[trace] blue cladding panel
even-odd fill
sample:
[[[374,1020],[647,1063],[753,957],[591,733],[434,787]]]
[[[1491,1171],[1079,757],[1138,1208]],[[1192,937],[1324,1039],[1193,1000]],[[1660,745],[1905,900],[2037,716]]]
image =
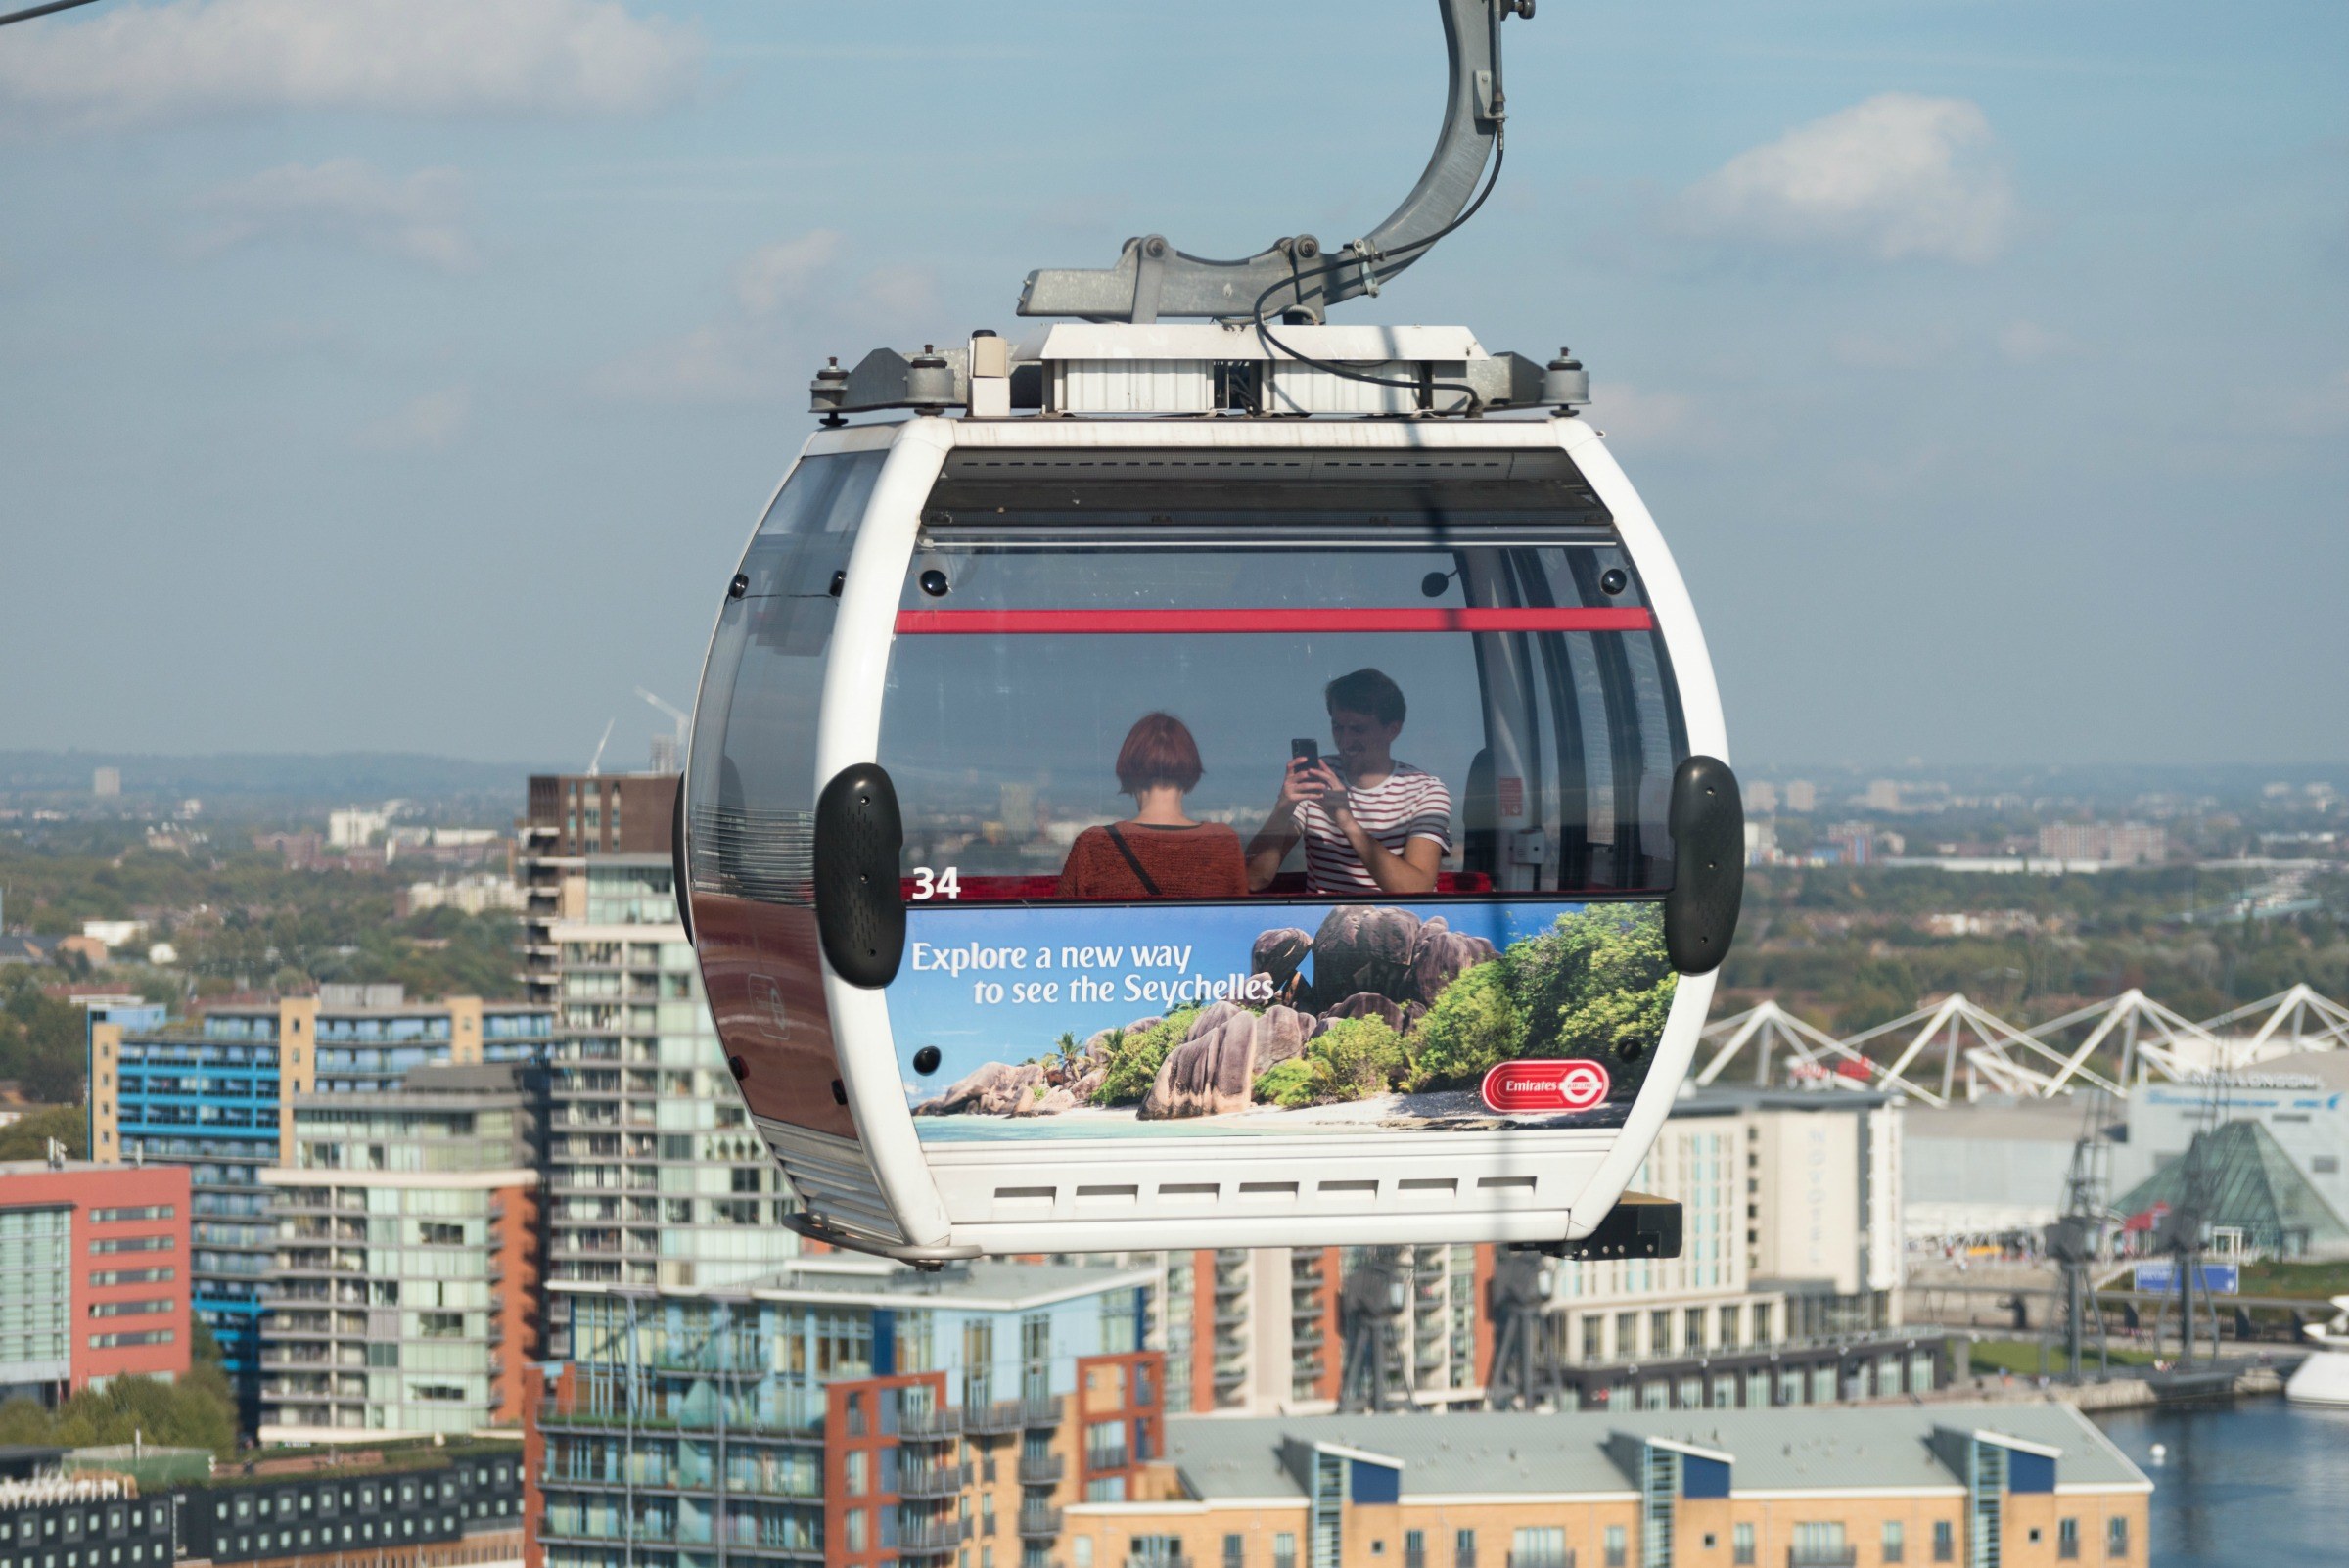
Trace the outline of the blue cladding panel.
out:
[[[1352,1502],[1358,1504],[1398,1503],[1400,1495],[1400,1469],[1357,1459],[1351,1462],[1350,1490]]]
[[[2055,1461],[2053,1457],[2010,1450],[2008,1453],[2008,1493],[2013,1494],[2051,1494],[2055,1489]]]
[[[879,1377],[893,1376],[896,1372],[895,1344],[895,1311],[886,1309],[875,1309],[871,1314],[871,1329],[872,1343],[871,1363],[872,1375]]]
[[[1681,1497],[1691,1499],[1727,1499],[1730,1494],[1731,1466],[1724,1461],[1683,1454],[1681,1461]]]

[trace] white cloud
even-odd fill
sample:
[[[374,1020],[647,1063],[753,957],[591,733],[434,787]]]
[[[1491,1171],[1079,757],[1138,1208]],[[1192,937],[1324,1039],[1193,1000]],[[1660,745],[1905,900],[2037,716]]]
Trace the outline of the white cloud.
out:
[[[339,109],[409,114],[506,113],[600,114],[638,111],[674,101],[696,84],[703,50],[697,34],[661,19],[638,18],[616,0],[170,0],[155,6],[127,5],[20,24],[0,51],[0,117],[110,126],[250,109]]]
[[[737,266],[734,273],[735,295],[745,311],[754,316],[765,316],[803,296],[811,282],[838,254],[843,238],[836,230],[818,229],[794,239],[776,242],[757,249]]]
[[[1594,388],[1589,416],[1616,447],[1644,454],[1710,455],[1722,452],[1729,437],[1699,398],[1683,392],[1647,390],[1610,380]]]
[[[1996,140],[1981,108],[1969,101],[1886,92],[1788,132],[1777,140],[1743,152],[1682,193],[1674,215],[1685,232],[1726,241],[1856,254],[1881,262],[1923,258],[1983,265],[2004,253],[2017,221],[2017,206],[2007,178],[1994,159]]]
[[[2004,326],[1997,335],[2000,354],[2010,363],[2028,364],[2077,353],[2082,348],[2077,341],[2068,335],[2025,319],[2018,319]]]
[[[756,249],[731,270],[732,302],[718,320],[668,341],[648,346],[602,366],[589,376],[589,389],[598,395],[625,401],[683,403],[752,402],[798,395],[821,351],[836,352],[852,367],[867,349],[886,344],[908,349],[924,340],[923,322],[938,316],[935,275],[926,266],[890,264],[858,275],[832,273],[846,244],[836,232],[816,230]]]
[[[392,415],[365,427],[358,435],[359,445],[379,451],[439,450],[448,446],[464,429],[470,413],[470,392],[464,386],[454,386],[418,396]]]
[[[217,251],[258,239],[292,237],[353,245],[446,270],[461,270],[475,263],[475,247],[461,226],[462,181],[453,170],[425,170],[398,179],[352,159],[313,165],[291,164],[268,170],[206,193],[194,206],[211,221],[195,239],[199,252]]]

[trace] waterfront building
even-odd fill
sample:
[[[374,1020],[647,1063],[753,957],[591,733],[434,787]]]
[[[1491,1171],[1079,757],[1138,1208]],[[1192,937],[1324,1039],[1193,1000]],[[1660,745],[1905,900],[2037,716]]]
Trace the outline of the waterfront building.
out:
[[[678,918],[669,849],[674,776],[532,777],[521,878],[531,904],[525,914],[525,985],[560,1010],[550,1091],[547,1271],[551,1282],[693,1289],[750,1280],[771,1273],[799,1254],[798,1238],[782,1224],[793,1206],[780,1169],[749,1121],[704,998],[698,963]],[[549,1296],[548,1349],[557,1360],[569,1354],[569,1293]]]
[[[249,1425],[258,1414],[258,1333],[265,1282],[275,1264],[275,1225],[262,1171],[292,1160],[295,1099],[312,1093],[371,1094],[395,1088],[418,1066],[541,1061],[551,1034],[554,1013],[547,1007],[452,997],[437,1003],[410,1002],[396,986],[327,987],[315,996],[287,997],[270,1004],[220,1006],[178,1023],[93,1021],[89,1028],[90,1150],[100,1164],[183,1165],[192,1175],[193,1226],[185,1268],[196,1314],[217,1341]]]
[[[2349,1217],[2349,1050],[2312,1050],[2286,1053],[2221,1076],[2216,1083],[2145,1083],[2130,1091],[2126,1110],[2127,1137],[2112,1150],[2114,1192],[2140,1185],[2184,1155],[2196,1131],[2209,1123],[2214,1110],[2228,1120],[2257,1123],[2332,1211]]]
[[[371,1094],[299,1094],[293,1104],[295,1148],[290,1163],[258,1173],[275,1195],[276,1262],[258,1342],[263,1443],[345,1443],[429,1435],[459,1435],[521,1422],[527,1367],[537,1349],[540,1068],[496,1064],[417,1067],[400,1087]]]
[[[868,1258],[810,1256],[761,1280],[721,1289],[555,1287],[573,1296],[573,1354],[533,1417],[530,1513],[546,1568],[693,1568],[722,1555],[745,1568],[784,1562],[863,1568],[892,1563],[944,1568],[1049,1568],[1068,1500],[1137,1496],[1144,1469],[1164,1453],[1161,1358],[1139,1346],[1144,1271],[1113,1267],[971,1263],[925,1274]]]
[[[190,1222],[190,1173],[174,1167],[136,1169],[59,1160],[0,1163],[0,1397],[25,1395],[50,1403],[84,1388],[101,1388],[117,1376],[148,1376],[169,1381],[187,1372],[191,1344],[188,1265]]]
[[[2143,1563],[2149,1480],[2090,1422],[2067,1405],[1948,1405],[1841,1410],[1530,1413],[1169,1419],[1167,1454],[1120,1503],[1073,1498],[1064,1506],[1062,1559],[1073,1568],[1210,1564],[1230,1568],[1615,1568],[1706,1565],[2000,1564],[2022,1568],[2075,1561]]]
[[[1959,1243],[2036,1234],[2060,1215],[2075,1145],[2086,1128],[2119,1121],[2119,1107],[2094,1122],[2085,1119],[2086,1106],[2075,1097],[2048,1098],[1988,1095],[1940,1107],[1911,1104],[1906,1112],[1904,1179],[1908,1235],[1922,1242]]]
[[[2113,1206],[2132,1229],[2157,1230],[2157,1217],[2197,1203],[2207,1234],[2214,1240],[2224,1236],[2254,1256],[2290,1259],[2349,1257],[2349,1223],[2320,1193],[2265,1126],[2255,1121],[2230,1121],[2194,1134],[2188,1153],[2157,1168],[2151,1176],[2117,1197]],[[2202,1181],[2198,1191],[2188,1179],[2198,1167]]]

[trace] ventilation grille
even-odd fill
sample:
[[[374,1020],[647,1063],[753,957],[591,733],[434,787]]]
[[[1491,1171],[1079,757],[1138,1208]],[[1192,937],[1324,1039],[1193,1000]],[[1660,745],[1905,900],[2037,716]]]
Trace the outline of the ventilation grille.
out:
[[[695,892],[729,895],[774,904],[813,906],[814,812],[800,810],[765,811],[698,806],[691,814],[692,877]]]
[[[838,1230],[872,1240],[900,1245],[905,1240],[857,1143],[760,1117],[756,1123],[780,1164],[805,1209]]]

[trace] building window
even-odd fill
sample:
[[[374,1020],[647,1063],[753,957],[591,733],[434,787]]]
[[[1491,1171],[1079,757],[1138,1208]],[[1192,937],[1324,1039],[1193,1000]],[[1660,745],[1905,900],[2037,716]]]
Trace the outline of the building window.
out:
[[[1227,1532],[1222,1538],[1222,1568],[1240,1568],[1244,1561],[1244,1536]]]
[[[1074,1539],[1072,1545],[1072,1560],[1075,1568],[1093,1568],[1094,1543],[1090,1536],[1079,1536]],[[967,1551],[963,1555],[967,1567]]]
[[[1853,1554],[1847,1541],[1845,1527],[1839,1520],[1819,1522],[1799,1522],[1794,1525],[1789,1559],[1790,1568],[1825,1568],[1829,1565],[1843,1565],[1853,1561]]]
[[[1700,1351],[1705,1348],[1706,1325],[1708,1314],[1707,1308],[1686,1308],[1683,1318],[1683,1349],[1691,1352]]]
[[[2107,1518],[2106,1541],[2106,1553],[2108,1558],[2125,1559],[2130,1555],[2130,1537],[2129,1520],[2125,1515]]]
[[[1661,1357],[1669,1354],[1672,1348],[1671,1331],[1672,1314],[1669,1310],[1660,1310],[1649,1313],[1649,1343],[1648,1352],[1651,1357]]]
[[[1424,1531],[1410,1530],[1405,1532],[1405,1568],[1426,1568]]]
[[[1296,1568],[1297,1556],[1297,1543],[1295,1534],[1283,1532],[1275,1534],[1273,1555],[1273,1568]]]
[[[2080,1542],[2079,1521],[2075,1516],[2058,1519],[2057,1557],[2062,1560],[2077,1560],[2080,1555]]]
[[[1627,1568],[1628,1558],[1627,1529],[1620,1525],[1609,1525],[1604,1528],[1602,1537],[1604,1568]]]
[[[860,1508],[850,1510],[847,1514],[844,1529],[844,1543],[847,1550],[852,1554],[866,1550],[868,1538],[868,1511]]]
[[[1897,1564],[1905,1561],[1905,1524],[1899,1520],[1888,1520],[1883,1522],[1881,1530],[1882,1560],[1887,1564]]]
[[[1455,1530],[1453,1568],[1477,1568],[1476,1532],[1471,1529]]]
[[[1567,1561],[1564,1528],[1560,1527],[1520,1527],[1513,1531],[1508,1568],[1563,1568]]]
[[[843,1470],[843,1491],[850,1497],[865,1496],[869,1489],[869,1450],[852,1450],[845,1456]]]
[[[1732,1562],[1740,1568],[1749,1568],[1757,1562],[1756,1535],[1754,1526],[1750,1523],[1737,1523],[1732,1526]]]
[[[1954,1528],[1949,1520],[1938,1520],[1933,1524],[1933,1537],[1932,1559],[1935,1563],[1947,1563],[1955,1561]]]
[[[1581,1359],[1585,1363],[1596,1362],[1604,1358],[1603,1339],[1604,1327],[1603,1318],[1597,1314],[1586,1314],[1581,1319]]]

